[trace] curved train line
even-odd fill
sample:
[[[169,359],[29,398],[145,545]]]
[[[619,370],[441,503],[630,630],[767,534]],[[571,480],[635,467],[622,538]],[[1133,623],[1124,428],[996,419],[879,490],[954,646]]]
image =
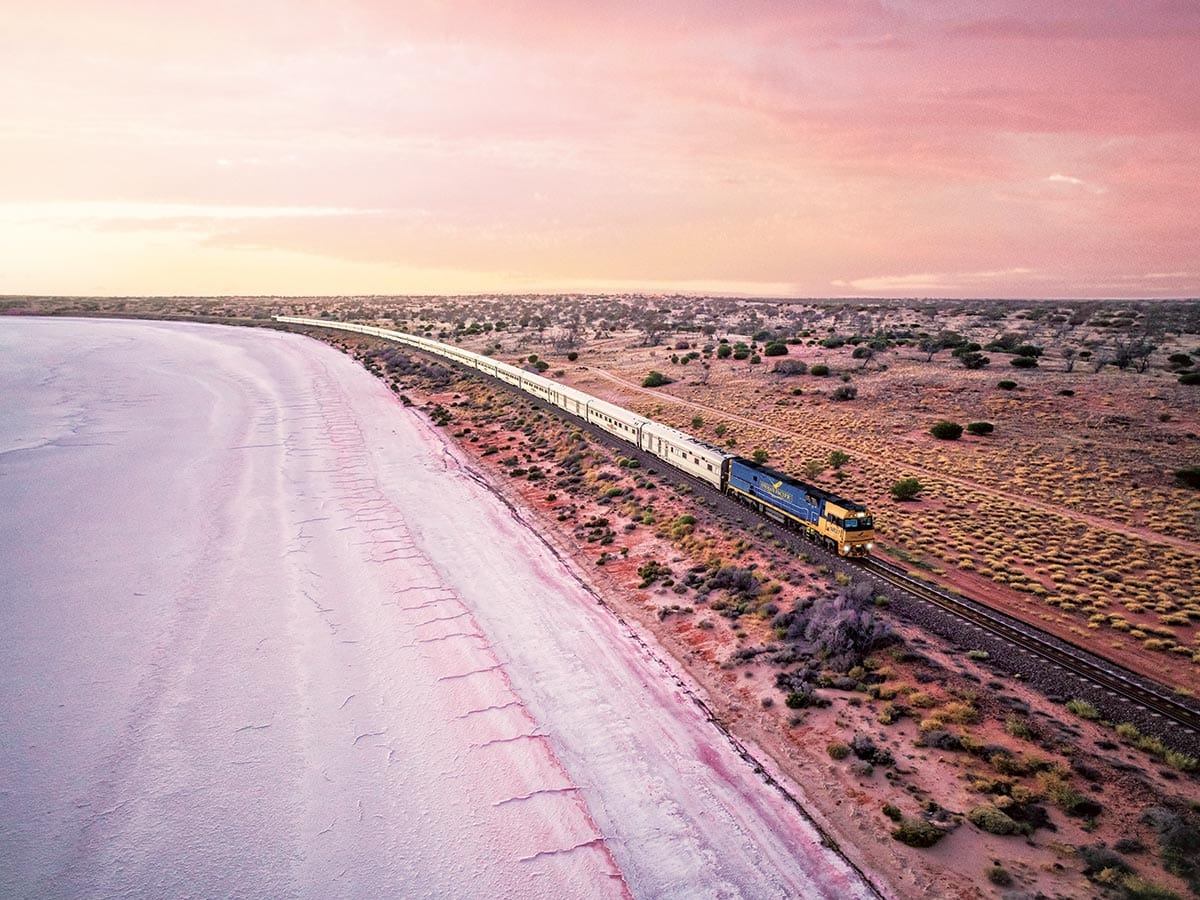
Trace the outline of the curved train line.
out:
[[[298,317],[274,316],[275,320],[284,323],[361,333],[401,343],[467,366],[524,393],[554,409],[633,446],[709,487],[719,496],[740,504],[733,508],[750,510],[772,526],[781,526],[780,520],[731,492],[723,491],[721,483],[703,469],[706,451],[727,455],[677,430],[649,420],[579,391],[486,358],[487,366],[477,364],[478,355],[428,339],[370,326]],[[1006,641],[1018,648],[1178,725],[1192,735],[1200,735],[1200,711],[1143,681],[1135,672],[1096,656],[1087,650],[972,599],[949,594],[877,558],[859,557],[854,562],[873,577]],[[700,452],[695,464],[682,466],[663,455],[661,442],[656,448],[641,446],[641,427],[676,445],[683,452]],[[795,527],[781,533],[798,538]],[[523,382],[534,383],[538,389],[530,390]],[[598,409],[600,421],[591,421]],[[818,543],[815,550],[828,553]]]

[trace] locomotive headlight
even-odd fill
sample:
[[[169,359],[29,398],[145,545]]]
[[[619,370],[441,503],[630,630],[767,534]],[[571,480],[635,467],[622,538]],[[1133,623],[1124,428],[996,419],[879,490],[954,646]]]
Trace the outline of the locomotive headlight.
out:
[[[849,553],[850,551],[850,546],[849,544],[845,544],[844,546],[843,544],[843,552],[845,553]]]
[[[867,542],[865,546],[867,550],[871,550],[873,547],[873,543],[871,542]]]

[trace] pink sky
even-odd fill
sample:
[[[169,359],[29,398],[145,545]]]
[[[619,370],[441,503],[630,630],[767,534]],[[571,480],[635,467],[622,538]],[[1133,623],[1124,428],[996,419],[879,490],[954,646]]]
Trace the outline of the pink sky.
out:
[[[1060,2],[940,0],[678,0],[599,2],[228,0],[190,4],[144,0],[52,0],[8,9],[0,39],[6,74],[0,86],[0,293],[155,294],[268,293],[276,294],[670,290],[811,296],[1198,296],[1200,283],[1200,3],[1190,0]]]

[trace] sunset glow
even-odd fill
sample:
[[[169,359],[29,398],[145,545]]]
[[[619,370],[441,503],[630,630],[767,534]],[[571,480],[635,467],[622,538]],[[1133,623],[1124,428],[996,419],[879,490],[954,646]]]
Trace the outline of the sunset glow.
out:
[[[1200,296],[1200,6],[1191,0],[1087,3],[833,0],[720,2],[345,2],[254,0],[197,4],[53,0],[10,8],[0,40],[7,76],[0,84],[0,294],[258,294],[675,291],[804,296],[1151,297]]]

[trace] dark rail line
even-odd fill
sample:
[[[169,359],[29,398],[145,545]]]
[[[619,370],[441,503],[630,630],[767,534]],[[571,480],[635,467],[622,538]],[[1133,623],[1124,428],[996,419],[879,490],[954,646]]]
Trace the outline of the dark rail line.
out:
[[[921,599],[972,623],[1072,673],[1150,710],[1194,733],[1200,733],[1200,711],[1152,687],[1136,674],[1115,663],[1097,657],[1089,651],[966,597],[956,597],[918,579],[879,559],[868,559],[857,564],[880,579]]]
[[[657,468],[657,475],[682,484],[704,497],[701,503],[737,521],[745,513],[761,521],[776,539],[795,551],[828,560],[831,564],[857,567],[886,584],[974,626],[1103,690],[1133,703],[1181,727],[1192,738],[1200,737],[1200,711],[1166,693],[1170,689],[1074,644],[966,596],[956,596],[943,591],[877,558],[850,560],[836,556],[760,512],[725,495],[701,481],[661,465],[662,461],[620,440],[580,418],[485,373],[472,369],[464,372],[521,396],[538,408],[570,422],[629,458],[638,458],[644,466]],[[434,357],[457,368],[455,361]],[[420,348],[408,347],[411,352],[422,353]]]

